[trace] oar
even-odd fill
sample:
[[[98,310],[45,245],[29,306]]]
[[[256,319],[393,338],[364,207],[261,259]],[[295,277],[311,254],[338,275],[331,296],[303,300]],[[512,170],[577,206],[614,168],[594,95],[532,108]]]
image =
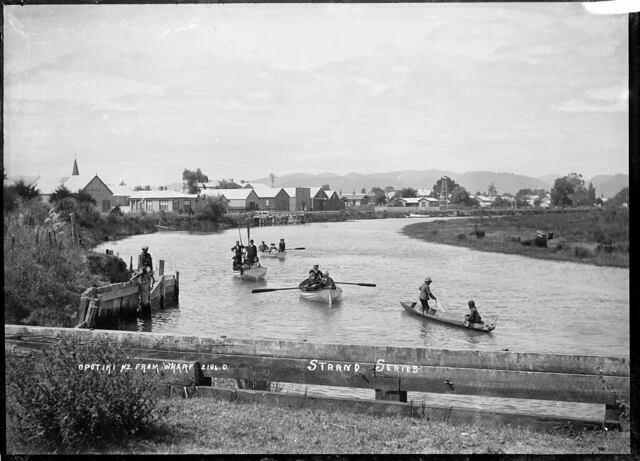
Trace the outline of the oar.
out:
[[[305,247],[299,247],[297,248],[291,248],[288,250],[305,250]]]
[[[296,290],[300,288],[298,287],[295,287],[291,288],[274,288],[258,289],[254,289],[253,288],[252,293],[258,293],[269,292],[287,290]]]
[[[335,282],[333,283],[340,284],[344,284],[361,286],[370,287],[376,287],[376,284],[364,283],[358,283],[340,282]]]
[[[436,306],[444,312],[446,312],[446,310],[442,304],[436,299]]]

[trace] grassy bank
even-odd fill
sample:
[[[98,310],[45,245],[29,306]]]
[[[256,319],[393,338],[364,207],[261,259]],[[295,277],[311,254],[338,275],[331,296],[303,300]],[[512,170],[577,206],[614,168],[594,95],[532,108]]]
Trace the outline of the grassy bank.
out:
[[[311,453],[334,454],[594,454],[630,454],[630,432],[578,431],[566,429],[553,433],[541,434],[513,428],[491,429],[430,422],[423,419],[404,417],[378,417],[333,411],[281,408],[260,404],[240,404],[201,398],[187,400],[179,399],[160,401],[161,405],[167,405],[167,415],[151,434],[127,438],[116,443],[91,445],[75,453],[126,454],[205,454],[307,454]],[[36,438],[28,447],[19,445],[12,431],[12,425],[8,424],[8,453],[42,453]]]
[[[577,262],[602,266],[629,267],[629,209],[612,207],[601,210],[580,211],[561,213],[529,214],[504,216],[479,217],[416,223],[405,227],[402,232],[408,236],[434,243],[462,246],[481,251],[495,252],[513,254],[542,259]],[[547,240],[546,246],[538,246],[536,242],[536,231],[553,232],[553,239]]]

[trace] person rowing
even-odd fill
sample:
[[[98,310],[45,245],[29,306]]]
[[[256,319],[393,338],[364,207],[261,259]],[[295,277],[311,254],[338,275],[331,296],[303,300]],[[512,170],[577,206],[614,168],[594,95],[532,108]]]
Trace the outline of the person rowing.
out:
[[[265,252],[269,251],[269,247],[268,246],[265,242],[266,241],[262,241],[259,247],[258,248],[260,252]]]
[[[299,288],[304,291],[315,291],[321,288],[321,280],[317,280],[317,276],[313,269],[308,272],[308,278],[303,281],[299,284]]]

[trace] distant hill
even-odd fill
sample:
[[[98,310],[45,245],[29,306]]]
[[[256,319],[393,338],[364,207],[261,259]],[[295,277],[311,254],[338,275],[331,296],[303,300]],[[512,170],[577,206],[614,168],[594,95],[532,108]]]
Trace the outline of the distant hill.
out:
[[[519,190],[525,188],[550,190],[553,183],[549,183],[536,178],[503,172],[499,173],[491,172],[470,172],[462,174],[450,171],[438,170],[433,169],[424,171],[406,170],[364,175],[356,173],[351,173],[341,176],[331,173],[313,174],[292,174],[275,177],[274,186],[279,187],[290,187],[303,186],[310,187],[328,184],[334,190],[346,194],[355,191],[359,193],[363,187],[368,191],[373,187],[381,187],[392,186],[397,189],[408,187],[431,189],[442,176],[446,175],[462,186],[471,194],[478,192],[486,192],[492,181],[499,193],[509,193],[514,194]],[[270,184],[270,178],[259,178],[249,182]]]
[[[596,196],[600,198],[602,194],[606,198],[612,198],[619,192],[626,187],[629,187],[629,175],[623,174],[618,174],[614,175],[599,175],[592,178],[588,181],[586,179],[584,184],[588,187],[589,182],[592,183],[596,191]]]

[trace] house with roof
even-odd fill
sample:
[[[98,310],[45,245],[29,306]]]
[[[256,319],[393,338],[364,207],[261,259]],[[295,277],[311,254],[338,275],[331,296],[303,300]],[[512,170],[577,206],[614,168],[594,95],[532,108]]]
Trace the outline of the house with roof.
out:
[[[48,204],[53,193],[58,189],[63,186],[72,193],[84,192],[91,196],[96,202],[98,210],[102,212],[108,212],[112,209],[113,193],[103,180],[96,175],[93,176],[89,175],[73,175],[68,177],[56,178],[45,178],[41,177],[35,184],[39,190],[43,201]]]
[[[496,196],[495,196],[476,195],[471,197],[471,198],[476,200],[479,204],[481,208],[484,208],[492,206],[496,198]]]
[[[273,188],[260,184],[253,185],[247,182],[243,187],[243,189],[253,189],[259,198],[259,210],[290,211],[290,196],[284,188]]]
[[[400,198],[399,200],[402,204],[402,206],[419,208],[422,209],[433,209],[439,207],[439,200],[431,197],[421,196],[423,197],[414,197]]]
[[[207,189],[201,191],[200,196],[207,196],[211,197],[220,196],[225,200],[229,211],[237,212],[242,211],[255,210],[259,209],[259,205],[260,199],[254,190],[250,188],[243,189]]]
[[[325,211],[337,211],[345,209],[345,202],[341,199],[336,191],[328,190],[324,190],[325,194],[329,198],[323,203]]]
[[[310,187],[310,194],[311,204],[310,211],[323,211],[325,208],[325,203],[329,198],[326,193],[322,187]]]
[[[310,188],[306,187],[292,187],[290,188],[284,188],[290,198],[290,211],[307,211],[311,208],[311,203]]]
[[[356,194],[355,191],[351,194],[342,195],[341,199],[346,199],[346,206],[360,206],[368,204],[368,198],[366,194]]]
[[[192,212],[196,202],[197,194],[186,194],[182,192],[170,190],[140,190],[132,193],[128,199],[130,211],[134,212],[141,211],[154,212],[163,211],[167,212],[188,213]]]
[[[129,187],[125,185],[116,185],[108,184],[108,186],[111,190],[113,194],[112,206],[114,207],[118,206],[123,207],[129,207],[129,198],[135,191]]]

